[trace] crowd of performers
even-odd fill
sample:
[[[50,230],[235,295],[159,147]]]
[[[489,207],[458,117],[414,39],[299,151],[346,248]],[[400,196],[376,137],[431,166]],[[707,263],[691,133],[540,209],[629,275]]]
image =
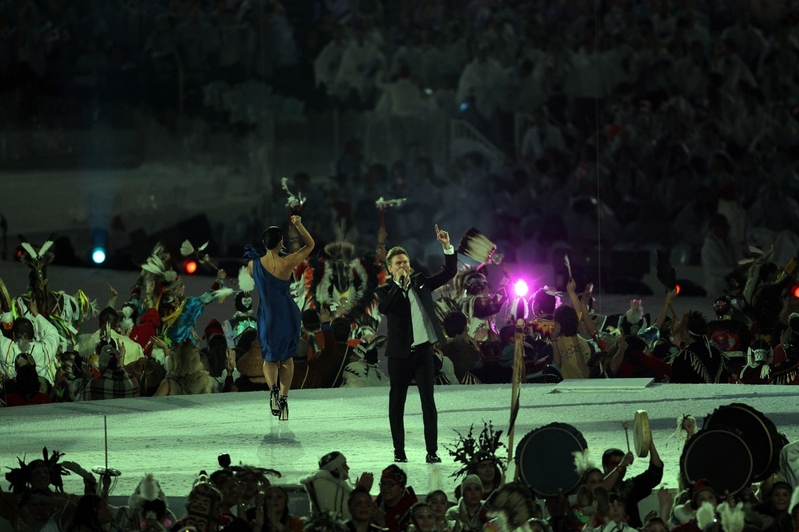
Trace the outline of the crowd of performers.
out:
[[[510,284],[515,275],[506,264],[500,264],[488,239],[471,228],[460,242],[458,252],[475,260],[478,266],[462,266],[453,282],[440,289],[435,312],[448,341],[436,349],[438,384],[510,383],[515,354],[521,351],[527,382],[548,382],[580,378],[652,377],[661,382],[695,383],[799,384],[799,299],[791,294],[796,283],[796,259],[780,269],[765,252],[751,263],[747,277],[737,290],[715,300],[713,320],[705,319],[700,308],[678,317],[672,306],[678,292],[673,268],[659,264],[659,276],[669,290],[654,321],[638,299],[622,314],[604,316],[595,311],[591,285],[580,291],[571,276],[563,292],[546,286],[529,296],[516,296]],[[136,396],[262,390],[275,386],[265,373],[252,294],[256,284],[245,266],[233,280],[215,265],[202,246],[197,250],[187,241],[181,246],[180,255],[193,255],[218,274],[205,293],[188,295],[176,266],[178,252],[158,243],[144,264],[127,300],[119,305],[116,291],[102,310],[81,290],[74,296],[53,289],[46,269],[53,259],[52,238],[38,248],[23,240],[23,261],[30,269],[28,292],[12,298],[2,284],[0,294],[3,313],[0,340],[0,374],[3,378],[2,403],[11,405]],[[388,278],[385,265],[387,230],[380,228],[376,250],[360,254],[344,238],[292,263],[287,289],[300,311],[302,330],[293,360],[292,388],[388,385],[388,379],[377,365],[377,354],[387,338],[377,334],[380,319],[375,291]],[[200,321],[207,304],[233,304],[229,320]],[[300,250],[298,230],[290,226],[286,245],[283,256]],[[517,341],[515,320],[524,319],[524,341]]]
[[[219,532],[633,532],[793,532],[799,529],[799,443],[774,442],[775,447],[751,449],[768,455],[756,483],[729,466],[730,471],[708,470],[714,481],[702,477],[689,482],[681,469],[679,489],[662,488],[664,464],[652,439],[634,453],[612,448],[604,451],[598,464],[586,453],[576,453],[565,462],[542,465],[535,482],[506,476],[508,459],[501,431],[494,431],[491,422],[484,422],[483,431],[476,435],[473,426],[447,449],[458,469],[427,494],[416,493],[406,471],[396,464],[387,465],[378,476],[370,472],[350,474],[358,459],[357,453],[329,452],[319,459],[318,468],[299,481],[307,496],[307,504],[288,504],[297,487],[281,483],[280,471],[242,464],[232,465],[229,455],[219,455],[219,465],[209,463],[210,474],[202,470],[187,491],[186,508],[171,506],[153,473],[146,474],[121,508],[107,503],[120,471],[99,467],[90,472],[57,451],[26,463],[23,459],[7,473],[8,491],[0,489],[0,516],[8,521],[14,532]],[[701,432],[690,415],[680,417],[677,432],[688,450]],[[83,479],[84,494],[65,494],[62,476],[71,473]],[[540,489],[559,475],[574,480],[559,480],[567,488],[553,492]],[[652,510],[642,512],[638,504],[656,493],[657,502]]]

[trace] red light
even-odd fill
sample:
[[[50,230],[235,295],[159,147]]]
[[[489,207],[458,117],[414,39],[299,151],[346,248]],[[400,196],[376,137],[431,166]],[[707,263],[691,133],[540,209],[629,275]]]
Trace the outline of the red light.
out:
[[[184,263],[184,269],[187,274],[194,274],[196,271],[198,267],[197,262],[193,260],[189,260]]]
[[[21,259],[23,255],[23,249],[20,247],[18,247],[15,251],[14,255],[16,260],[21,260]]]
[[[681,290],[681,288],[679,284],[678,284],[676,286],[675,284],[676,291],[676,293],[678,296]]]
[[[794,297],[799,298],[799,285],[798,285],[793,288],[792,294]]]

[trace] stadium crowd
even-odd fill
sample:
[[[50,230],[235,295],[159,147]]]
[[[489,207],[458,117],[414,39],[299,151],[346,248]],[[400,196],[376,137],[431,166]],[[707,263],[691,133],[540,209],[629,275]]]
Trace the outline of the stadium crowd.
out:
[[[369,112],[390,119],[400,156],[378,161],[365,152],[363,136],[346,141],[329,179],[313,179],[299,172],[296,181],[309,180],[307,196],[320,202],[308,225],[325,243],[335,240],[339,220],[345,220],[351,242],[371,233],[375,197],[408,197],[399,215],[435,207],[442,226],[474,226],[495,237],[510,259],[549,261],[564,245],[585,257],[598,245],[599,224],[604,247],[668,250],[674,263],[705,265],[705,289],[714,297],[752,245],[765,250],[774,244],[779,265],[787,263],[797,244],[797,91],[799,16],[793,4],[746,5],[730,1],[619,1],[615,2],[494,0],[320,1],[90,1],[49,2],[0,2],[0,93],[7,122],[55,127],[118,120],[121,108],[152,109],[162,118],[177,113],[178,83],[184,84],[184,110],[219,126],[244,114],[261,104],[296,113],[341,109],[346,117]],[[438,167],[423,134],[430,115],[468,120],[491,141],[505,157],[474,153]],[[412,216],[400,216],[393,234],[425,262],[427,254]],[[266,93],[300,103],[299,108],[258,99]],[[514,116],[528,126],[514,135]],[[227,243],[236,250],[247,241]]]

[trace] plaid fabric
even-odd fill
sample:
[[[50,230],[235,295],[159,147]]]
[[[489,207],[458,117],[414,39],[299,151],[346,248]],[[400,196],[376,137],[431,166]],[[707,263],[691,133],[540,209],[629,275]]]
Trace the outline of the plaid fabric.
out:
[[[131,379],[123,369],[113,370],[107,369],[102,375],[89,381],[81,380],[79,387],[75,394],[75,401],[101,400],[139,396],[139,386],[135,379]]]

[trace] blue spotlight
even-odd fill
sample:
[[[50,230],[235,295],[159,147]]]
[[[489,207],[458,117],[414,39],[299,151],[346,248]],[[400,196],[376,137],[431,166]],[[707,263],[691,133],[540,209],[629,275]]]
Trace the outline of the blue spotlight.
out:
[[[101,264],[105,261],[106,257],[106,251],[102,248],[98,247],[93,250],[92,255],[92,259],[95,264]]]

